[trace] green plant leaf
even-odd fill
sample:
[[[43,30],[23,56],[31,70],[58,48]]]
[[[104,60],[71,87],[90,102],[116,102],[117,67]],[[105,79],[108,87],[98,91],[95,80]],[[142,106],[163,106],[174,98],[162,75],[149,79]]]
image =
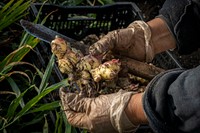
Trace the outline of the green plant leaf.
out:
[[[58,133],[63,132],[62,128],[63,129],[62,127],[63,123],[63,119],[61,115],[57,113],[58,115],[59,118],[60,116],[59,123],[57,126],[58,128],[57,127],[57,132],[60,132]]]
[[[4,129],[5,124],[7,123],[7,119],[5,119],[5,118],[0,116],[0,130]]]
[[[18,0],[17,2],[14,0],[12,0],[6,4],[2,9],[1,11],[0,9],[0,31],[1,31],[5,28],[12,24],[21,18],[27,15],[28,13],[29,12],[24,12],[29,8],[31,1],[32,0],[30,0],[26,2],[23,1],[25,0]]]
[[[3,14],[4,16],[3,12],[5,12],[11,5],[14,1],[15,0],[10,0],[0,11],[0,19],[2,19]]]
[[[9,78],[11,77],[7,78],[7,80],[10,84],[12,89],[16,94],[16,97],[19,97],[21,94],[21,92],[15,81],[11,78]],[[23,98],[23,96],[20,101],[21,108],[23,108],[25,106]]]
[[[22,124],[23,127],[35,124],[41,121],[43,120],[41,119],[45,119],[44,118],[43,114],[42,117],[40,113],[39,116],[38,114],[35,118],[34,116],[34,119],[29,121]]]
[[[3,15],[8,16],[11,12],[15,11],[13,10],[15,9],[20,6],[20,5],[23,1],[24,0],[19,0],[16,2],[13,1],[10,5],[11,6],[7,7],[7,10],[4,10],[4,12],[5,14]],[[12,6],[12,4],[13,4],[13,5]]]
[[[14,74],[19,74],[24,76],[27,77],[27,78],[29,81],[30,82],[29,76],[25,73],[21,71],[13,71],[11,72],[10,72],[6,74],[0,74],[1,75],[0,78],[0,82],[6,78],[7,78]]]
[[[77,133],[76,129],[68,123],[67,119],[65,114],[64,111],[61,112],[62,113],[62,117],[66,128],[65,128],[65,133]],[[61,107],[62,108],[62,107]],[[63,109],[62,110],[63,110]]]
[[[38,95],[36,96],[28,102],[20,112],[19,111],[15,117],[14,121],[18,119],[26,113],[34,106],[35,106],[36,103],[41,100],[41,99],[52,91],[59,88],[63,86],[66,86],[67,85],[67,81],[66,79],[58,83],[54,84],[47,88],[46,89],[46,90],[42,92]]]
[[[51,74],[54,64],[55,60],[55,56],[53,53],[52,55],[46,69],[41,82],[39,89],[39,93],[40,93],[45,90],[46,86],[50,76],[51,76]]]
[[[55,128],[54,133],[57,133],[59,129],[60,121],[60,120],[62,116],[59,115],[57,111],[56,112],[56,117]]]
[[[40,41],[38,38],[34,38],[34,40],[26,45],[24,47],[20,52],[16,53],[12,60],[11,59],[12,62],[17,61],[21,61],[27,53],[37,45]]]
[[[21,99],[28,90],[28,89],[23,92],[18,98],[14,99],[12,103],[10,105],[8,110],[7,117],[9,121],[8,123],[4,124],[4,128],[3,126],[1,130],[7,127],[13,123],[28,112],[31,108],[35,106],[41,99],[54,90],[60,88],[60,87],[68,85],[67,79],[65,79],[58,83],[52,85],[46,88],[46,90],[41,93],[33,98],[27,103],[26,104],[19,112],[18,111],[16,115],[15,116],[15,112],[17,108],[19,105]],[[34,86],[29,87],[31,88]]]
[[[36,38],[25,31],[24,31],[22,35],[21,41],[18,48],[19,48],[25,45],[28,45],[34,48],[40,41],[38,38]],[[36,43],[33,43],[34,42]]]
[[[20,102],[24,95],[29,89],[26,90],[22,93],[16,98],[13,100],[9,106],[6,117],[6,119],[7,117],[9,122],[13,117],[18,106],[19,106]],[[29,88],[31,88],[30,86]]]
[[[17,62],[12,62],[5,66],[1,72],[2,73],[6,73],[10,70],[15,66],[20,65],[27,65],[31,66],[36,69],[37,69],[35,66],[30,63],[21,61]]]
[[[49,133],[48,130],[48,123],[46,117],[47,116],[44,116],[45,120],[45,122],[43,128],[43,133]]]
[[[31,49],[35,46],[37,45],[31,45],[33,46],[28,45],[24,45],[26,46],[23,46],[10,53],[7,57],[6,55],[6,59],[5,57],[1,63],[0,61],[0,71],[1,73],[4,68],[5,67],[9,64],[13,62],[18,62],[22,60],[23,58],[30,50]],[[33,43],[38,43],[38,41],[34,40],[37,42],[31,42]]]
[[[85,130],[81,131],[81,133],[87,133],[87,130],[83,129]]]
[[[60,101],[53,101],[55,102],[47,103],[46,103],[37,108],[34,109],[26,113],[27,114],[33,113],[41,111],[44,111],[53,110],[59,107],[60,107],[59,102]]]

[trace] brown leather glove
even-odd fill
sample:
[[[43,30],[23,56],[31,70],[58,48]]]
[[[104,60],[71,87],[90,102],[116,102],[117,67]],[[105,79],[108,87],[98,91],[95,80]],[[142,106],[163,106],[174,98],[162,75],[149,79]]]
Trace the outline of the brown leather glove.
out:
[[[144,61],[149,62],[154,58],[154,54],[153,47],[151,40],[151,31],[148,25],[143,21],[134,21],[134,22],[130,24],[127,28],[123,29],[115,30],[110,32],[105,36],[101,39],[91,46],[90,46],[89,50],[90,54],[95,55],[99,55],[103,54],[108,51],[111,50],[116,53],[118,53],[124,56],[130,57],[140,61]]]
[[[134,132],[137,128],[138,126],[133,125],[127,117],[124,110],[133,94],[132,92],[128,92],[123,90],[120,90],[119,92],[107,95],[100,95],[99,97],[93,98],[84,98],[76,94],[72,93],[66,93],[63,87],[60,90],[60,96],[63,108],[65,112],[68,122],[73,126],[81,128],[86,129],[91,132],[98,133],[112,133],[121,132],[119,133],[128,132]]]

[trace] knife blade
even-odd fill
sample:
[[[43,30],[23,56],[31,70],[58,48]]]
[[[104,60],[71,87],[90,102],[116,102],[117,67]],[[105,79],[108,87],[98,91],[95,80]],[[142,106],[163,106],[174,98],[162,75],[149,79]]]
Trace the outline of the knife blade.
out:
[[[35,24],[26,20],[22,20],[24,19],[20,20],[20,23],[24,30],[30,34],[31,35],[37,38],[38,38],[43,41],[50,44],[52,40],[54,40],[56,36],[58,36],[62,38],[68,42],[73,47],[77,49],[78,49],[85,54],[88,54],[88,51],[89,47],[80,43],[80,42],[73,39],[62,34],[50,29],[50,28],[47,27],[43,25],[39,24]]]
[[[47,43],[51,44],[51,41],[55,39],[55,36],[58,36],[64,39],[73,47],[80,50],[82,52],[86,54],[88,53],[89,46],[84,45],[77,41],[64,35],[59,33],[44,26],[40,24],[35,24],[33,23],[22,19],[21,21],[20,19],[20,23],[24,30],[30,34],[31,35]],[[64,79],[63,75],[61,74],[57,65],[55,65],[54,68],[57,74],[59,79],[62,80]],[[77,84],[75,83],[72,85],[75,86],[76,90],[80,91],[80,90]],[[68,92],[72,92],[72,90],[67,87],[65,87],[66,91]]]

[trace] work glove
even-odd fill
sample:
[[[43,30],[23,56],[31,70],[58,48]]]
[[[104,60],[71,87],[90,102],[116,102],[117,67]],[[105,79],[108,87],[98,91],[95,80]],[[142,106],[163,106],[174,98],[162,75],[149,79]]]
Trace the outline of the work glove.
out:
[[[111,50],[112,51],[115,53],[135,59],[139,61],[143,61],[148,62],[152,61],[155,55],[154,56],[153,46],[151,40],[151,31],[148,25],[143,21],[134,21],[134,22],[130,24],[127,28],[115,30],[110,32],[98,41],[92,45],[90,46],[89,50],[90,54],[95,55],[102,55],[107,52]]]
[[[116,93],[105,95],[100,95],[99,97],[93,98],[85,98],[77,94],[73,93],[67,93],[64,88],[60,88],[60,96],[62,104],[63,109],[66,115],[68,122],[73,126],[81,128],[86,129],[90,132],[95,133],[115,133],[120,132],[118,133],[131,132],[131,133],[135,132],[138,126],[133,125],[127,117],[124,110],[133,94],[133,92],[129,92],[124,90],[121,90]]]

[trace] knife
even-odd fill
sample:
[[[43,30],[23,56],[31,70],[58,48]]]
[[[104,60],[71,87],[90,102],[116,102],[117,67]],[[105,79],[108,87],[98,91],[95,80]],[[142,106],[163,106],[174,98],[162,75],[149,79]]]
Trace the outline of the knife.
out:
[[[46,26],[39,24],[35,24],[26,20],[22,20],[24,19],[20,20],[20,23],[24,30],[30,34],[31,35],[47,43],[51,44],[51,41],[55,39],[56,36],[58,36],[62,38],[68,42],[73,47],[79,50],[83,53],[88,54],[88,50],[89,48],[88,46],[81,43],[80,42],[73,39],[57,32],[46,27]]]

